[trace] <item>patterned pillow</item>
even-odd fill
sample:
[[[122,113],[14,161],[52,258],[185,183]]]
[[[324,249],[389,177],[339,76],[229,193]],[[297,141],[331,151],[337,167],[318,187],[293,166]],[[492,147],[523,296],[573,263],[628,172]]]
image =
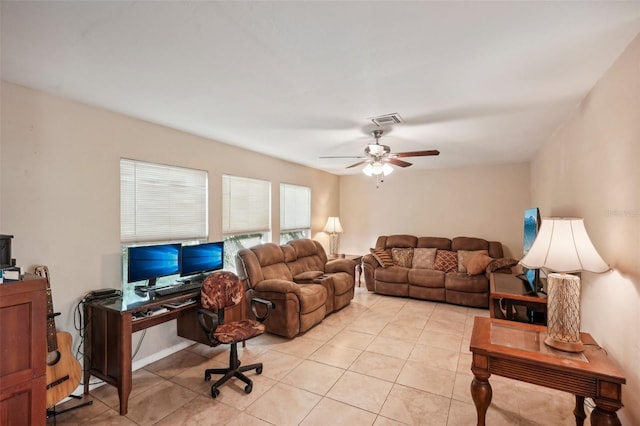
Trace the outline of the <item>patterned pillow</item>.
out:
[[[378,248],[371,248],[370,251],[373,256],[377,260],[381,267],[385,268],[391,266],[393,266],[393,261],[391,256],[384,249]]]
[[[415,248],[413,252],[413,258],[412,267],[419,269],[434,269],[434,265],[437,249],[435,248]]]
[[[392,248],[392,259],[394,264],[403,267],[407,268],[411,268],[412,264],[413,256],[413,248]]]
[[[485,254],[479,253],[470,257],[466,265],[468,275],[478,275],[485,272],[486,267],[494,260],[489,256]]]
[[[445,272],[454,272],[458,269],[458,264],[457,253],[453,251],[443,250],[437,250],[434,265],[434,269]]]
[[[457,268],[458,272],[467,272],[467,268],[466,265],[469,259],[473,256],[477,254],[483,254],[488,255],[488,250],[478,250],[472,251],[462,250],[458,250],[457,253],[458,259],[458,263]]]
[[[510,258],[499,258],[494,260],[486,266],[486,273],[491,273],[498,270],[505,268],[510,268],[518,264],[518,260]]]

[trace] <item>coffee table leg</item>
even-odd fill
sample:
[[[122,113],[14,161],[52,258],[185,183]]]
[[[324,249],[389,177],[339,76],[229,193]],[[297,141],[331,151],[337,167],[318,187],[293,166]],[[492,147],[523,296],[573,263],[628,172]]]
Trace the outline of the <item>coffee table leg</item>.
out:
[[[576,420],[576,426],[583,426],[586,416],[584,408],[584,399],[586,399],[582,396],[576,395],[576,403],[574,411],[574,415]]]
[[[485,426],[485,422],[486,412],[491,402],[492,396],[492,389],[488,380],[491,374],[486,373],[478,373],[474,372],[474,378],[471,384],[471,392],[472,398],[476,407],[477,415],[477,426]]]

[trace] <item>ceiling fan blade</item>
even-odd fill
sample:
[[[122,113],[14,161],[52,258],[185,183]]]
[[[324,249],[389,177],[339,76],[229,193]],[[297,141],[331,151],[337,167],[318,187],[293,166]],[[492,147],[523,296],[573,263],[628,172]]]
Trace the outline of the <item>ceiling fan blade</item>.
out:
[[[348,168],[352,168],[369,162],[369,160],[365,160],[358,162],[346,167],[348,170]]]
[[[383,161],[385,161],[400,167],[407,167],[412,165],[412,163],[401,160],[394,158],[388,158]]]
[[[366,158],[368,157],[358,156],[321,156],[318,158],[323,159],[332,159],[351,158],[360,159],[362,158]]]
[[[422,151],[415,151],[398,153],[394,153],[393,156],[398,158],[407,157],[431,156],[436,156],[440,154],[441,153],[437,150],[426,150]]]

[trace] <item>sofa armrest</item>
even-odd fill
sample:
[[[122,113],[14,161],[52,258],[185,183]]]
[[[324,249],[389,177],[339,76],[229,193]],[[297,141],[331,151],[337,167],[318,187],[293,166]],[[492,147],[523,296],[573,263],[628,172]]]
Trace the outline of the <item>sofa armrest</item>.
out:
[[[260,282],[254,286],[253,290],[260,292],[287,293],[292,293],[299,294],[299,289],[298,285],[291,281],[286,280],[282,279],[268,279]]]
[[[353,276],[355,276],[355,270],[356,264],[354,260],[348,259],[337,259],[328,261],[325,265],[325,273],[333,273],[344,272],[348,273]]]
[[[363,264],[371,266],[374,269],[379,266],[379,262],[378,261],[372,254],[368,253],[369,254],[364,255],[362,260]]]

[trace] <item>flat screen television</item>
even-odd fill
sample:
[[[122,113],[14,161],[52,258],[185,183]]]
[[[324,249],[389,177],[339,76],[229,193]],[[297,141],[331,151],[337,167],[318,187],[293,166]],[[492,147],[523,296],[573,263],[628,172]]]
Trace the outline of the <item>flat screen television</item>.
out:
[[[212,242],[194,245],[186,245],[182,246],[182,257],[181,276],[185,277],[190,276],[200,276],[194,279],[202,278],[206,273],[217,270],[222,269],[224,265],[224,241]]]
[[[164,244],[128,247],[128,269],[127,274],[129,283],[143,281],[147,281],[147,287],[154,287],[158,278],[180,273],[181,263],[181,243],[176,243],[172,244]]]

